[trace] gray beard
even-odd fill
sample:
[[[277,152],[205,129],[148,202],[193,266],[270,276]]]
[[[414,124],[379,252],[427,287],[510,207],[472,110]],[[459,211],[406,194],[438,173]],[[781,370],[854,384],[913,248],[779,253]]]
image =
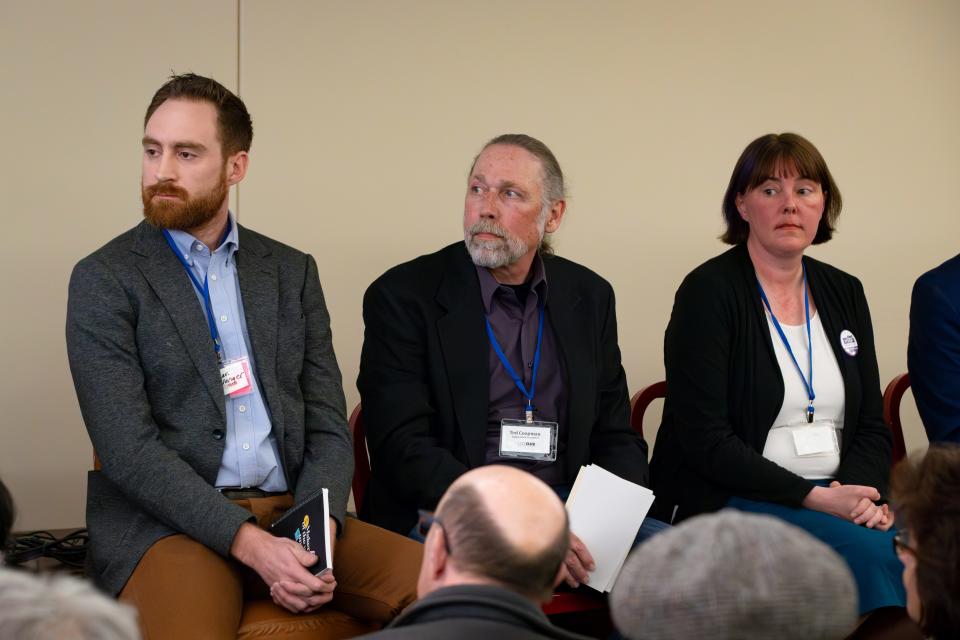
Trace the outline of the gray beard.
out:
[[[512,235],[493,221],[479,221],[464,233],[464,242],[474,264],[478,266],[493,269],[507,266],[514,263],[529,251],[530,247],[517,237]],[[494,240],[481,240],[474,237],[478,233],[492,233],[501,236]]]
[[[465,243],[468,251],[475,265],[492,269],[503,267],[514,263],[528,251],[524,243],[508,244],[507,240],[491,241],[483,241],[466,239]]]

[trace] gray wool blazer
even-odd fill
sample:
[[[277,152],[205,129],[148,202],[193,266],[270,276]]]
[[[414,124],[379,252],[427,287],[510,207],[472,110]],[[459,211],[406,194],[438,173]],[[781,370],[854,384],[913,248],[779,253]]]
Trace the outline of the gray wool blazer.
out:
[[[238,526],[253,519],[249,512],[225,499],[214,487],[225,444],[226,413],[217,363],[205,316],[185,272],[158,229],[143,222],[77,263],[70,280],[66,330],[69,361],[83,418],[103,470],[88,473],[87,520],[91,542],[89,569],[96,582],[111,594],[120,592],[145,551],[159,538],[182,532],[226,557]],[[241,295],[260,389],[264,395],[287,483],[297,502],[320,487],[329,488],[331,513],[342,524],[352,475],[353,459],[340,373],[333,351],[329,319],[314,260],[310,256],[238,225],[239,243],[236,259]]]

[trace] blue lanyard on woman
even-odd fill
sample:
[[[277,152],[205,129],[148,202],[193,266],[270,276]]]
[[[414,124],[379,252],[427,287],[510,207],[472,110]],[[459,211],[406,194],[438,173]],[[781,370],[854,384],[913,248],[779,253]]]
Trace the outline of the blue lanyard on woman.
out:
[[[525,412],[526,423],[532,423],[534,407],[533,402],[536,380],[539,364],[542,340],[544,315],[544,307],[542,303],[538,306],[539,314],[537,338],[530,387],[529,392],[522,380],[510,363],[496,339],[488,317],[485,319],[488,336],[496,354],[519,390],[527,400]]]
[[[206,276],[202,285],[194,274],[189,264],[176,246],[175,242],[167,229],[162,229],[163,234],[172,251],[184,268],[193,285],[203,298],[210,334],[213,341],[216,354],[219,366],[223,367],[222,344],[216,326],[209,289],[208,280]],[[227,232],[229,234],[230,227],[228,223]]]
[[[758,278],[757,283],[761,298],[770,314],[773,323],[804,384],[808,397],[807,422],[812,424],[814,417],[814,405],[815,395],[813,387],[812,344],[809,305],[809,295],[807,290],[805,266],[801,262],[803,277],[803,287],[805,302],[805,313],[808,342],[809,370],[809,382],[803,373],[786,336],[773,312],[767,297]]]

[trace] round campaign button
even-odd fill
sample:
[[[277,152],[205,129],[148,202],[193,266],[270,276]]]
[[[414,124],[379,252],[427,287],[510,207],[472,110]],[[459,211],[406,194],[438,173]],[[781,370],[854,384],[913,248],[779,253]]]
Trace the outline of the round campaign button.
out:
[[[853,333],[846,329],[841,331],[840,336],[840,340],[841,346],[846,353],[851,356],[857,355],[859,348],[858,343]]]

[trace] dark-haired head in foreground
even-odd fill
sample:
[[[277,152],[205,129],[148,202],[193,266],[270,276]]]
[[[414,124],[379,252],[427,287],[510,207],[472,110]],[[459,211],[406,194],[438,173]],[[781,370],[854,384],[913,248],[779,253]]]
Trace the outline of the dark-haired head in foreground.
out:
[[[4,483],[0,479],[0,565],[2,565],[2,560],[4,551],[7,547],[8,540],[13,524],[15,517],[15,512],[12,497]]]
[[[960,638],[960,446],[953,444],[932,444],[925,454],[912,456],[898,464],[893,473],[891,485],[894,506],[900,531],[896,539],[898,555],[904,564],[904,583],[907,593],[907,609],[910,616],[931,638]]]

